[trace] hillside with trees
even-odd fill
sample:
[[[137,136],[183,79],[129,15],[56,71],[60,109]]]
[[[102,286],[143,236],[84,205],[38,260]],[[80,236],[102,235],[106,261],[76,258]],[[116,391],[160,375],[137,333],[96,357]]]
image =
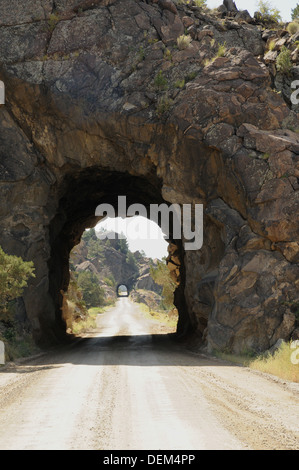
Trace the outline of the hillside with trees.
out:
[[[63,314],[69,331],[72,332],[74,324],[86,319],[90,311],[100,311],[116,302],[118,295],[118,286],[124,284],[127,288],[130,297],[133,301],[144,304],[151,310],[166,312],[173,310],[173,295],[175,284],[171,279],[165,259],[161,260],[155,260],[146,257],[144,253],[139,251],[134,252],[130,251],[126,237],[118,237],[116,233],[114,238],[99,238],[94,228],[84,232],[80,243],[72,250],[70,258],[70,282],[68,291],[64,293]]]

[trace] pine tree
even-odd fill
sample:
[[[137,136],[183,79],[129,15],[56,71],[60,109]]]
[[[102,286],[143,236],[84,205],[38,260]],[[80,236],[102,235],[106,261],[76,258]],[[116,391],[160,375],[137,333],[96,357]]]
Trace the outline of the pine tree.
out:
[[[92,273],[88,271],[81,271],[77,276],[77,284],[79,288],[82,293],[84,302],[85,302],[87,308],[94,307],[98,307],[104,305],[105,293],[104,289],[99,285],[99,280],[96,274]]]
[[[279,10],[277,8],[273,7],[270,1],[266,0],[259,0],[258,5],[258,9],[261,16],[261,19],[265,21],[278,22],[282,20],[281,14]]]
[[[299,20],[299,4],[297,4],[295,8],[291,10],[291,14],[292,20]]]

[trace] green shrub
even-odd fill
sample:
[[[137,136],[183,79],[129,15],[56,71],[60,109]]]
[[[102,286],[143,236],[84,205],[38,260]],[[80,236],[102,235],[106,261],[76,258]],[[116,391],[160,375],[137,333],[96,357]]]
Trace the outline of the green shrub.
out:
[[[175,3],[177,3],[179,5],[191,5],[192,3],[197,7],[207,7],[207,0],[193,0],[193,3],[192,0],[176,0]]]
[[[293,65],[291,59],[291,53],[284,45],[281,52],[278,56],[276,60],[276,66],[278,71],[284,75],[290,75],[291,70]]]
[[[287,31],[292,35],[296,34],[299,30],[299,23],[296,21],[289,23],[289,25],[287,27]]]
[[[282,19],[280,12],[277,8],[273,7],[269,1],[265,0],[260,0],[258,3],[258,8],[260,15],[262,21],[275,22],[277,23],[283,20]]]
[[[104,289],[99,286],[99,280],[96,274],[92,273],[88,271],[83,271],[78,274],[77,278],[77,282],[78,286],[82,293],[84,302],[88,308],[93,307],[104,305],[105,301],[105,293]]]
[[[158,261],[157,266],[150,266],[150,274],[153,279],[158,285],[162,286],[162,307],[165,309],[171,309],[175,306],[173,305],[174,301],[174,291],[176,287],[175,283],[170,276],[170,272],[165,261],[166,260]]]
[[[185,79],[179,79],[174,83],[174,87],[176,88],[180,88],[180,89],[184,88],[185,84]]]
[[[214,60],[212,59],[206,58],[203,63],[203,66],[206,67],[213,63]]]
[[[164,52],[163,56],[165,60],[170,60],[170,61],[172,60],[172,56],[171,52],[167,47]]]
[[[185,77],[185,83],[187,83],[195,79],[197,75],[197,72],[195,71],[191,71],[193,72],[189,72]]]
[[[177,38],[177,45],[179,49],[179,50],[183,50],[189,47],[192,41],[192,39],[190,35],[182,35]]]
[[[262,154],[261,158],[264,160],[268,160],[270,156],[270,154],[269,153],[266,153]]]
[[[193,2],[196,7],[207,7],[207,0],[194,0]]]
[[[55,13],[54,13],[50,15],[48,22],[49,30],[52,31],[54,30],[56,26],[59,21],[59,15]]]
[[[219,44],[218,50],[217,53],[217,57],[224,57],[226,52],[226,42],[222,44]]]
[[[112,274],[110,277],[106,277],[103,279],[106,285],[110,286],[111,287],[115,287],[116,283],[116,282]]]
[[[137,264],[136,259],[134,255],[135,254],[130,251],[128,251],[126,258],[126,263],[135,274],[137,274],[139,273],[139,269]]]
[[[168,83],[167,80],[163,74],[164,73],[160,70],[155,77],[154,82],[155,88],[160,91],[164,90],[168,87]]]
[[[8,306],[9,302],[21,296],[21,295],[27,284],[30,277],[35,277],[34,272],[34,266],[32,262],[24,262],[21,257],[7,255],[0,246],[0,312],[4,313],[8,313]]]
[[[160,117],[167,113],[173,103],[171,99],[169,98],[167,94],[163,96],[159,98],[159,99],[156,106],[156,113],[158,117]]]

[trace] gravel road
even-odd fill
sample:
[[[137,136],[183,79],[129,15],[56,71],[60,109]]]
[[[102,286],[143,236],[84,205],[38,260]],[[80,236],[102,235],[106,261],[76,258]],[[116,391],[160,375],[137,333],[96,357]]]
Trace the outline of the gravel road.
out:
[[[215,359],[193,354],[182,350],[178,344],[171,341],[164,329],[155,322],[144,318],[138,307],[127,298],[119,298],[117,306],[99,317],[97,331],[82,339],[75,344],[18,364],[10,364],[0,371],[0,450],[69,450],[78,449],[116,450],[206,450],[299,449],[299,385],[287,382]]]

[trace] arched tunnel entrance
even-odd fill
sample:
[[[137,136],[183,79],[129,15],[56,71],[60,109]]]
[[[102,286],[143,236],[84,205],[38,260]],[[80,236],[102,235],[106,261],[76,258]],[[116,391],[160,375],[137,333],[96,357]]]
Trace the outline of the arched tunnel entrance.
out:
[[[124,284],[119,284],[117,287],[116,292],[118,297],[128,297],[129,295],[129,291],[128,287]]]
[[[150,179],[133,176],[127,173],[113,172],[96,168],[70,173],[64,180],[56,216],[52,220],[50,228],[51,257],[49,263],[49,291],[55,307],[54,335],[59,338],[64,338],[66,334],[66,326],[62,315],[63,293],[67,291],[70,279],[69,266],[69,256],[73,247],[78,244],[83,233],[86,228],[94,227],[100,219],[96,214],[96,208],[101,204],[110,205],[114,208],[116,217],[118,213],[118,199],[120,195],[126,197],[127,205],[140,204],[146,208],[150,214],[149,208],[151,204],[159,205],[165,203],[161,195],[161,184],[155,175]],[[179,319],[177,327],[177,335],[184,335],[191,329],[191,323],[184,294],[185,284],[184,251],[182,240],[173,238],[171,220],[170,221],[169,243],[170,248],[169,261],[172,267],[172,275],[176,277],[177,286],[174,295],[174,303],[179,313]],[[128,296],[131,286],[125,283],[117,285],[117,296]],[[175,273],[172,266],[176,267]]]
[[[183,241],[170,234],[170,266],[178,281],[174,302],[179,312],[178,333],[183,334],[191,330],[212,348],[239,351],[245,349],[258,351],[269,349],[279,338],[290,339],[299,326],[297,320],[299,265],[298,227],[294,220],[299,208],[297,173],[298,135],[289,129],[298,127],[296,115],[269,86],[269,72],[252,53],[245,48],[241,36],[226,52],[226,56],[205,66],[207,50],[206,37],[200,32],[205,22],[191,9],[179,8],[173,13],[161,2],[130,2],[135,13],[124,21],[127,11],[117,5],[105,6],[106,2],[97,2],[84,13],[70,10],[70,2],[54,2],[62,15],[55,22],[55,31],[45,30],[44,23],[51,16],[50,9],[31,25],[29,20],[15,32],[14,11],[3,29],[5,38],[0,70],[6,93],[6,105],[1,107],[1,203],[0,219],[1,243],[3,250],[35,263],[36,274],[19,303],[18,315],[30,328],[39,344],[66,338],[66,329],[61,313],[62,300],[69,283],[69,252],[79,241],[84,230],[96,224],[95,208],[102,203],[110,204],[116,209],[118,196],[126,195],[128,204],[139,203],[148,208],[150,204],[204,202],[204,249],[194,252],[185,250]],[[176,50],[176,34],[184,31],[186,18],[195,36],[192,47],[186,52]],[[25,25],[32,38],[12,55],[7,34],[24,33]],[[165,45],[173,41],[176,58],[166,63]],[[82,30],[86,28],[88,41],[82,45]],[[227,34],[219,24],[217,35]],[[161,77],[161,62],[166,76]],[[262,51],[266,44],[260,37]]]
[[[265,318],[270,318],[271,343],[290,327],[280,320],[288,308],[288,304],[277,304],[274,311],[268,298],[275,281],[272,277],[264,278],[264,266],[272,265],[274,270],[279,266],[287,269],[288,264],[279,253],[268,250],[263,237],[253,232],[244,218],[221,199],[217,197],[206,204],[204,219],[204,244],[200,250],[190,251],[185,249],[184,240],[176,236],[170,229],[168,265],[177,284],[174,294],[174,304],[178,311],[177,336],[181,338],[195,338],[196,346],[206,345],[221,349],[241,351],[245,348],[256,350],[264,350],[270,345],[269,334],[265,325]],[[101,204],[109,204],[118,216],[118,199],[120,195],[126,197],[127,205],[142,204],[150,214],[150,204],[170,204],[162,197],[162,184],[155,172],[145,177],[132,175],[127,172],[105,170],[97,167],[68,172],[59,189],[59,201],[55,216],[50,223],[50,239],[51,255],[49,261],[49,292],[54,308],[54,318],[41,313],[40,320],[42,337],[38,339],[40,343],[47,343],[51,335],[58,341],[67,339],[66,325],[62,315],[63,293],[67,291],[70,279],[69,266],[69,256],[73,247],[78,244],[85,229],[96,225],[100,219],[96,214],[96,208]],[[284,285],[284,270],[277,275],[280,283]]]

